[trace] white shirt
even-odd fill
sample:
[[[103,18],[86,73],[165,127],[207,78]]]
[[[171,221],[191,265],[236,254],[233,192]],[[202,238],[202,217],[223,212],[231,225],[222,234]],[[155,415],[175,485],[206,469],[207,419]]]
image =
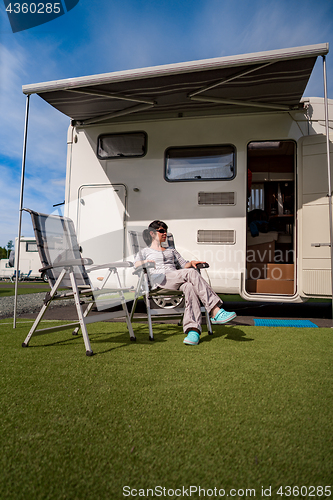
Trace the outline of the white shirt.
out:
[[[138,252],[134,259],[134,263],[145,260],[153,260],[155,263],[155,268],[150,270],[152,279],[153,279],[154,283],[161,283],[164,278],[165,274],[169,272],[174,271],[180,268],[184,268],[188,261],[183,258],[175,248],[167,248],[163,251],[160,251],[147,247]]]

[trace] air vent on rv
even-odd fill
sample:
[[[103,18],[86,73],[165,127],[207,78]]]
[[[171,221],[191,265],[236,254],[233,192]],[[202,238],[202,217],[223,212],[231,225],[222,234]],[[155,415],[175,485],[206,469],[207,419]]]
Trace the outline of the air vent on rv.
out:
[[[197,237],[197,243],[216,244],[235,244],[235,230],[198,230]]]
[[[198,192],[198,204],[201,205],[235,205],[235,192]]]

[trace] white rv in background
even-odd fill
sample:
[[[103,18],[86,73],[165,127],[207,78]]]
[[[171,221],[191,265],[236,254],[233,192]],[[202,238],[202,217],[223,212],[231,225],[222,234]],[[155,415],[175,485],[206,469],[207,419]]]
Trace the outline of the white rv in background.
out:
[[[14,268],[10,266],[9,261],[9,259],[0,259],[0,279],[9,279],[12,277],[14,270]]]
[[[42,277],[39,271],[41,265],[35,238],[27,237],[21,237],[20,242],[20,267],[19,269],[21,278],[38,279]],[[0,279],[9,279],[13,278],[15,271],[15,255],[17,255],[18,245],[18,238],[15,239],[15,250],[9,259],[0,259]]]
[[[174,236],[176,247],[185,258],[209,261],[207,278],[217,293],[238,294],[248,300],[297,302],[312,297],[331,297],[331,260],[328,197],[327,148],[324,98],[303,98],[303,93],[317,57],[327,55],[328,44],[312,46],[106,74],[26,86],[22,89],[26,94],[37,93],[52,105],[72,118],[68,133],[65,214],[74,221],[83,256],[92,258],[96,264],[134,257],[128,231],[144,229],[154,219],[165,220]],[[328,99],[329,116],[333,117],[333,101]],[[128,283],[137,279],[130,274],[125,277]]]

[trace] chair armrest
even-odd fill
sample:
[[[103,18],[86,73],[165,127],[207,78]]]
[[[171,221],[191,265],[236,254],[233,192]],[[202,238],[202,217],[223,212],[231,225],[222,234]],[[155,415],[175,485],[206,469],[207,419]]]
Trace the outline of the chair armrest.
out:
[[[136,267],[132,274],[134,274],[132,275],[138,274],[143,271],[143,272],[147,273],[147,269],[151,268],[155,268],[156,267],[154,262],[148,262],[146,263]]]
[[[124,261],[126,262],[117,262],[109,263],[101,265],[95,265],[91,267],[87,268],[89,269],[86,268],[86,272],[89,273],[89,272],[101,269],[122,268],[133,267],[133,263],[129,261]]]
[[[199,269],[209,268],[210,267],[208,263],[205,262],[205,263],[196,264],[198,265],[196,267]]]
[[[57,263],[43,267],[43,268],[39,269],[39,272],[43,272],[54,268],[63,268],[71,266],[82,266],[89,265],[93,264],[93,263],[92,259],[88,258],[83,258],[81,259],[77,259],[67,260],[61,261]]]

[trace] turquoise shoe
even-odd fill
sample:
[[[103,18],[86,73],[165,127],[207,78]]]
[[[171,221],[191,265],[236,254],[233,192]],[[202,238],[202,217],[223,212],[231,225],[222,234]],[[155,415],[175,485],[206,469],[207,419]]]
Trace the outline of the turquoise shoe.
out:
[[[224,324],[232,320],[237,316],[235,312],[228,312],[221,308],[214,318],[211,318],[211,323],[216,325],[223,324]]]
[[[198,344],[200,340],[200,336],[198,332],[194,331],[189,331],[187,336],[184,340],[183,343],[189,345],[196,345]]]

